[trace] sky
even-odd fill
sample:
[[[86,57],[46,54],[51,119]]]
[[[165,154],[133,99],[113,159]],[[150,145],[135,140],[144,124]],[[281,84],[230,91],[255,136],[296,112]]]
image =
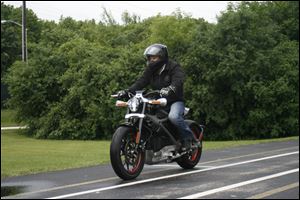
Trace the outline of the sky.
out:
[[[121,16],[124,11],[126,11],[130,14],[136,14],[142,19],[157,15],[159,13],[162,15],[168,15],[177,10],[177,8],[195,18],[202,18],[211,23],[216,23],[217,19],[216,16],[220,16],[221,12],[226,10],[227,4],[231,1],[26,1],[26,6],[28,9],[32,9],[39,19],[52,20],[58,22],[61,16],[66,17],[71,17],[76,20],[88,20],[95,19],[97,23],[102,19],[103,7],[110,12],[116,21],[120,24],[122,24]],[[1,1],[8,5],[12,5],[15,7],[19,7],[22,5],[22,1]],[[230,2],[236,2],[235,0]]]

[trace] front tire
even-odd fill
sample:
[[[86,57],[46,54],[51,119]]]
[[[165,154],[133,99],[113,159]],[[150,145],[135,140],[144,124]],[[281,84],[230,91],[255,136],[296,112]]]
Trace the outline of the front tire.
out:
[[[110,148],[110,157],[112,166],[115,172],[121,179],[126,180],[130,180],[136,178],[141,172],[144,166],[145,160],[145,154],[140,148],[136,148],[136,141],[137,133],[134,128],[121,126],[116,131],[113,136]]]

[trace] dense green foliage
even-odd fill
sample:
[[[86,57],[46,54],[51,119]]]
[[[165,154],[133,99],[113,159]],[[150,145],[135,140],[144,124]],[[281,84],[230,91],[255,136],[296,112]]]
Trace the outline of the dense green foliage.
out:
[[[168,45],[170,56],[179,62],[186,72],[185,93],[187,106],[192,108],[192,118],[207,126],[205,139],[244,139],[282,137],[298,135],[299,127],[299,2],[243,2],[239,4],[229,4],[227,10],[220,15],[217,24],[211,24],[201,19],[195,19],[178,10],[169,16],[156,16],[141,21],[139,17],[125,12],[122,16],[125,25],[118,25],[105,9],[102,22],[97,23],[93,20],[87,21],[76,21],[71,18],[62,18],[58,24],[53,22],[36,20],[35,25],[37,29],[31,34],[36,34],[35,38],[29,39],[29,61],[27,65],[17,60],[11,67],[8,62],[1,68],[1,75],[9,67],[5,79],[11,95],[9,105],[17,111],[18,119],[30,125],[29,134],[39,138],[82,139],[110,138],[125,111],[114,108],[114,100],[110,98],[110,94],[130,86],[142,73],[145,63],[142,56],[144,49],[152,43],[162,43]],[[7,56],[12,58],[16,55],[4,49],[11,39],[7,36],[1,36],[1,58]],[[12,15],[2,16],[2,10],[13,10],[1,2],[1,19]]]

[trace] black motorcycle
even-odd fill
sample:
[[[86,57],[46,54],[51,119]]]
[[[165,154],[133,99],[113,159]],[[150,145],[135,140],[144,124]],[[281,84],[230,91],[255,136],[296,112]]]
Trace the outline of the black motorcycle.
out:
[[[145,163],[151,165],[163,162],[177,162],[179,166],[185,169],[192,169],[200,160],[202,152],[202,143],[204,126],[186,118],[189,109],[185,107],[184,119],[193,132],[195,137],[201,142],[197,144],[192,143],[191,147],[184,151],[181,149],[180,136],[176,129],[168,119],[168,112],[166,108],[167,102],[166,98],[160,98],[159,91],[154,91],[144,94],[144,91],[136,91],[136,94],[129,93],[129,100],[127,101],[116,100],[116,107],[128,107],[125,117],[125,122],[118,127],[113,136],[110,148],[110,157],[112,166],[116,174],[121,178],[125,180],[135,179],[142,171]],[[112,95],[110,96],[118,98],[118,95]]]

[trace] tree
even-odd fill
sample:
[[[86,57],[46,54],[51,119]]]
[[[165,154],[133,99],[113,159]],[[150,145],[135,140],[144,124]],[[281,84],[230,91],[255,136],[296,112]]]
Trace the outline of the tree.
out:
[[[283,31],[282,26],[287,19],[283,17],[275,17],[269,14],[281,8],[288,9],[281,4],[262,2],[243,2],[235,6],[229,6],[228,10],[219,17],[218,22],[209,39],[208,44],[194,46],[193,53],[188,60],[196,59],[190,64],[196,68],[195,62],[204,65],[197,70],[201,72],[200,80],[190,80],[190,84],[196,87],[192,102],[196,108],[194,117],[204,116],[211,134],[211,138],[226,139],[259,138],[276,137],[298,134],[298,116],[299,92],[298,76],[299,72],[298,41],[292,41],[290,35],[295,35],[297,31],[289,33]],[[289,30],[297,30],[294,26]],[[199,33],[198,39],[204,34]],[[290,5],[289,1],[284,5]],[[196,74],[195,69],[191,69]],[[280,14],[285,12],[276,12]],[[296,21],[291,19],[287,21]]]
[[[21,52],[22,48],[21,41],[22,41],[21,32],[22,31],[21,27],[12,23],[2,23],[1,26],[1,78],[4,76],[8,68],[17,60],[21,60]],[[37,17],[35,13],[31,10],[26,9],[27,23],[27,29],[28,43],[34,43],[39,41],[41,32],[41,21]],[[6,5],[1,1],[1,20],[11,20],[16,22],[20,24],[22,23],[22,12],[21,8],[13,8],[13,6]]]
[[[5,78],[12,96],[9,103],[17,112],[19,119],[30,126],[28,133],[39,138],[68,139],[89,139],[110,138],[126,111],[114,109],[114,100],[109,96],[117,91],[129,87],[143,71],[145,66],[143,50],[152,43],[162,43],[168,46],[170,57],[180,62],[186,74],[185,89],[186,105],[192,109],[192,118],[206,126],[206,139],[216,140],[266,138],[297,135],[299,131],[299,32],[298,10],[299,3],[287,2],[242,2],[237,4],[229,4],[227,10],[220,15],[217,24],[211,24],[202,19],[195,19],[177,9],[170,17],[159,15],[140,21],[127,13],[123,15],[124,25],[118,25],[110,14],[104,9],[104,20],[98,24],[93,21],[76,21],[71,18],[61,18],[59,23],[42,21],[39,40],[30,44],[30,54],[28,65],[15,61]],[[4,41],[13,39],[6,35]]]
[[[141,20],[140,21],[140,16],[136,15],[137,14],[133,14],[130,16],[131,15],[127,12],[129,11],[126,11],[122,13],[122,21],[123,21],[125,25],[131,24],[135,24],[140,22]]]

